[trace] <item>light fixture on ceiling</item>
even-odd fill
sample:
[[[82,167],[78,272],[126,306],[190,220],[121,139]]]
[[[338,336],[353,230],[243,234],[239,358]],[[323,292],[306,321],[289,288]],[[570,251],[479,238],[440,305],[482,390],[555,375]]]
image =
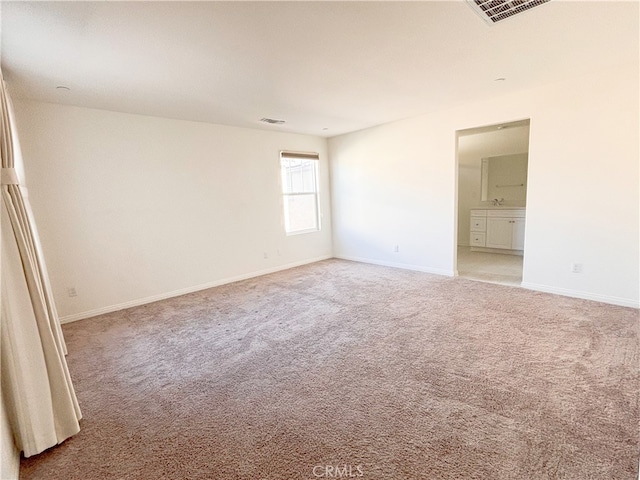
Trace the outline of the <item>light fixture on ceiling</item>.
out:
[[[519,14],[531,9],[549,2],[551,0],[466,0],[466,2],[487,24],[492,25],[498,22]]]
[[[264,118],[260,119],[260,123],[261,122],[269,124],[273,124],[280,125],[285,123],[285,120],[281,120],[269,118]]]

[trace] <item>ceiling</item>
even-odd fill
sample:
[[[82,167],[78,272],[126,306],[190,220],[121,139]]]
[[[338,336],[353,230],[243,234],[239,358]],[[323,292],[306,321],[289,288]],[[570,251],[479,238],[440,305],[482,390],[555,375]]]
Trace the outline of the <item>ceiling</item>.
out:
[[[555,0],[494,25],[487,25],[464,1],[372,2],[44,2],[2,1],[2,70],[13,97],[172,118],[326,136],[332,136],[505,93],[638,61],[638,2]],[[283,125],[269,125],[258,122],[263,117],[286,120]]]

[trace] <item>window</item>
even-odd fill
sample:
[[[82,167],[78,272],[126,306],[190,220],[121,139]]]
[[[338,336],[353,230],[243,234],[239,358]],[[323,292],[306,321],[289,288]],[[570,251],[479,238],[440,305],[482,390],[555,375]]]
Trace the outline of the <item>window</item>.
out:
[[[285,229],[287,234],[295,234],[316,231],[320,229],[317,177],[318,154],[309,153],[281,152],[281,170]]]

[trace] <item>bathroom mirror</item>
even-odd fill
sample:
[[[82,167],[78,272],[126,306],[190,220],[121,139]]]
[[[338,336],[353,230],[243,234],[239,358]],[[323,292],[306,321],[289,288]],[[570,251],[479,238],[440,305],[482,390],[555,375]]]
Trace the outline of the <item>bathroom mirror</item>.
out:
[[[504,202],[513,206],[525,206],[526,196],[528,161],[528,153],[514,154],[482,158],[481,165],[481,201],[490,201],[493,199],[504,199]]]

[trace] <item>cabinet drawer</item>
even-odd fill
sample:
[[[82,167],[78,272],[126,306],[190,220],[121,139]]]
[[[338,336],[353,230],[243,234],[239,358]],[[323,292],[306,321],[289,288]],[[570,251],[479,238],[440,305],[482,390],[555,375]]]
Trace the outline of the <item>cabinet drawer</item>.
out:
[[[470,226],[470,231],[473,232],[485,232],[486,230],[486,217],[471,217]]]
[[[474,246],[483,247],[485,246],[485,233],[472,232],[470,236],[470,246]]]

